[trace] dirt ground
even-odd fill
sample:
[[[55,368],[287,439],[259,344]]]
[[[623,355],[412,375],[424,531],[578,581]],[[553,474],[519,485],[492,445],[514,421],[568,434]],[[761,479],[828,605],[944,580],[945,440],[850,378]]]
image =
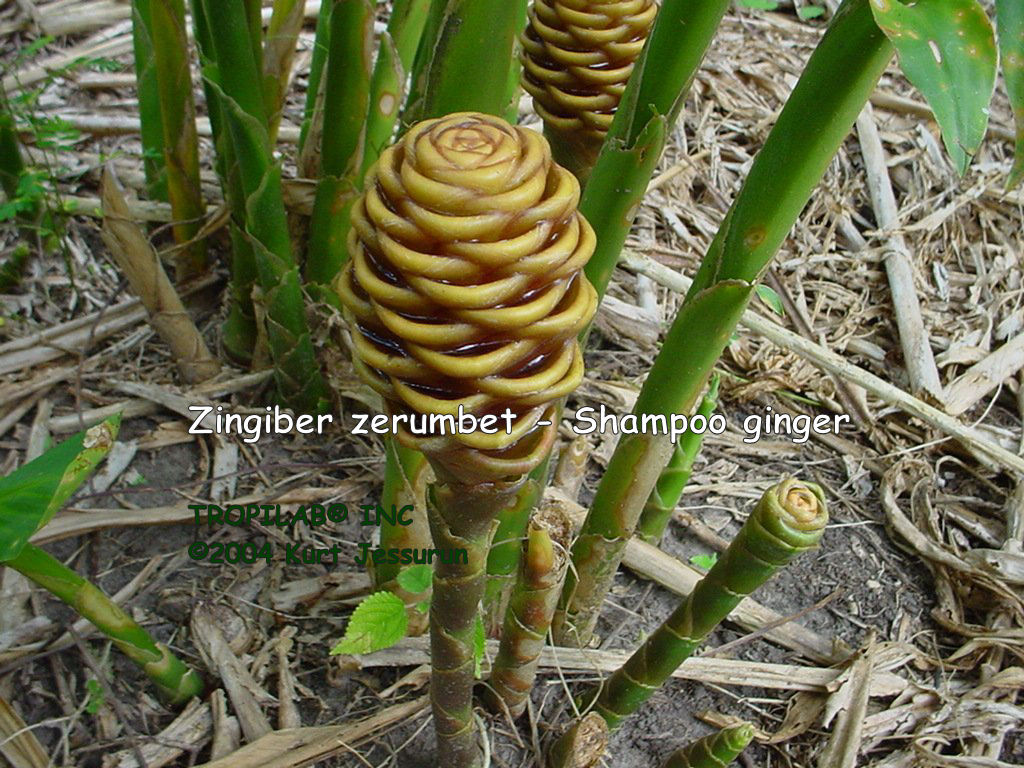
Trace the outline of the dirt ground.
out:
[[[1024,765],[1022,562],[1024,500],[1012,471],[973,445],[881,398],[869,375],[910,392],[886,275],[887,237],[879,233],[856,129],[845,143],[766,278],[786,308],[781,317],[761,300],[751,310],[856,365],[855,375],[836,380],[791,345],[741,327],[718,367],[728,432],[709,438],[661,548],[685,564],[730,540],[765,487],[790,474],[827,487],[832,519],[820,550],[803,557],[753,596],[783,620],[768,630],[724,623],[698,655],[723,664],[671,682],[613,736],[606,766],[648,768],[694,737],[742,718],[759,730],[741,765],[771,768],[826,768],[821,757],[862,689],[870,692],[856,764],[868,767]],[[25,77],[40,61],[95,46],[125,69],[56,78],[37,108],[79,127],[71,148],[48,157],[64,199],[79,201],[59,252],[30,262],[25,280],[0,300],[0,473],[8,474],[44,436],[67,437],[102,406],[130,406],[118,441],[123,459],[101,473],[42,534],[48,550],[122,600],[127,611],[217,685],[224,671],[200,656],[190,624],[198,608],[211,613],[253,681],[249,695],[272,727],[333,725],[380,716],[380,724],[319,766],[432,766],[433,736],[427,708],[389,715],[426,694],[422,646],[405,640],[388,662],[327,656],[369,581],[353,559],[372,530],[353,521],[295,533],[321,546],[342,545],[341,565],[213,565],[190,560],[186,549],[197,537],[220,541],[271,540],[279,553],[290,538],[281,530],[225,527],[212,533],[189,523],[188,503],[249,498],[263,501],[377,503],[381,489],[383,444],[339,426],[324,436],[232,441],[238,456],[212,438],[188,434],[180,402],[260,409],[272,401],[267,377],[227,367],[205,391],[183,388],[166,348],[141,318],[106,333],[103,320],[129,293],[102,243],[94,210],[102,161],[112,159],[125,185],[142,186],[139,138],[123,125],[136,109],[126,18],[112,2],[0,3],[0,27],[8,60],[49,28],[56,39],[7,71]],[[570,401],[562,436],[569,440],[574,409],[589,405],[627,412],[681,296],[664,273],[692,274],[825,23],[798,20],[790,7],[776,12],[730,10],[694,88],[634,228],[587,354],[587,380]],[[920,99],[892,65],[872,99],[923,314],[945,392],[964,392],[974,366],[1024,332],[1022,195],[1003,188],[1011,162],[1010,113],[999,85],[988,139],[965,177],[958,179]],[[85,625],[68,634],[74,616],[63,606],[7,570],[0,581],[0,704],[10,703],[57,767],[187,766],[209,761],[211,741],[238,740],[237,700],[223,694],[189,710],[186,726],[158,703],[141,672]],[[527,717],[486,720],[494,766],[535,767],[540,744],[571,719],[571,692],[596,676],[583,649],[562,665],[544,665]],[[598,628],[600,649],[629,651],[671,611],[679,597],[664,585],[622,568]],[[973,428],[974,438],[1022,456],[1024,393],[1019,366],[995,386],[977,392],[957,422]],[[797,443],[787,434],[744,443],[743,420],[769,409],[812,414],[855,412],[840,434]],[[194,297],[191,307],[210,346],[217,347],[227,292],[222,280]],[[17,340],[84,318],[92,334],[71,344],[58,337],[26,346],[55,351],[46,361],[26,360]],[[580,503],[587,504],[614,446],[614,435],[592,435]],[[366,396],[348,368],[339,362],[332,378],[341,414],[365,411]],[[285,126],[300,121],[313,31],[307,22]],[[822,644],[816,654],[777,637],[800,625]],[[336,348],[335,319],[317,315],[317,343]],[[775,681],[750,681],[758,665],[784,665]],[[13,248],[18,233],[0,228],[0,254]],[[294,176],[293,145],[282,143],[286,176]],[[167,246],[167,227],[152,222],[153,242]],[[523,99],[523,123],[538,125],[528,100]],[[224,230],[214,233],[215,250],[227,253]],[[1009,571],[986,565],[996,550]],[[205,171],[210,172],[211,146],[203,140]],[[212,175],[208,199],[220,199]]]

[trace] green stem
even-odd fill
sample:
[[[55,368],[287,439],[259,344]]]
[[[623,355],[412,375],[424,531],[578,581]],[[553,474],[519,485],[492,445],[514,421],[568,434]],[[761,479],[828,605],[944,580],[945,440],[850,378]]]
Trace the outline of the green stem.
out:
[[[637,526],[636,534],[652,545],[658,545],[689,480],[694,463],[702,445],[704,432],[697,433],[688,428],[677,444],[668,465],[662,472],[646,503]],[[719,377],[715,375],[695,414],[703,417],[705,425],[715,409],[718,395]]]
[[[245,230],[254,248],[256,265],[266,316],[267,340],[273,360],[278,391],[285,402],[301,413],[317,413],[325,406],[326,391],[320,373],[307,324],[297,265],[293,256],[282,194],[280,165],[274,159],[270,145],[260,70],[254,57],[242,0],[203,0],[205,16],[211,30],[219,80],[211,85],[219,90],[225,121],[231,136],[242,191],[245,196]]]
[[[413,64],[415,54],[426,23],[430,6],[429,0],[395,0],[387,31],[382,36],[377,60],[372,77],[366,132],[366,143],[362,166],[362,176],[376,161],[382,150],[390,143],[397,121],[404,94],[406,76]]]
[[[224,196],[231,213],[229,232],[231,241],[230,300],[227,317],[222,327],[222,341],[226,354],[238,364],[246,366],[252,363],[257,334],[253,296],[257,275],[254,250],[244,233],[245,219],[245,198],[229,130],[225,127],[226,117],[219,89],[212,84],[219,81],[219,77],[212,37],[201,0],[190,0],[196,40],[202,66],[204,92],[212,130],[215,153],[214,165],[220,179]]]
[[[132,11],[134,60],[135,64],[144,167],[148,198],[155,200],[168,200],[168,194],[164,160],[164,135],[155,54],[156,45],[152,27],[151,0],[133,0]]]
[[[510,589],[518,571],[523,550],[523,542],[529,523],[530,517],[541,498],[547,483],[550,454],[527,477],[526,481],[519,489],[514,503],[502,511],[498,519],[498,525],[487,561],[488,576],[483,607],[485,628],[489,636],[497,636],[504,620]]]
[[[4,192],[9,203],[15,201],[18,197],[18,189],[21,178],[25,171],[25,165],[22,155],[14,118],[12,114],[4,91],[0,88],[0,187]]]
[[[321,173],[310,224],[305,276],[309,283],[329,285],[348,258],[346,247],[351,208],[358,196],[369,99],[373,37],[373,7],[368,0],[335,0],[331,13],[330,49],[326,65],[321,156]]]
[[[450,482],[438,482],[428,490],[428,511],[434,546],[441,550],[466,550],[467,563],[451,556],[451,562],[438,561],[435,565],[430,615],[431,659],[431,697],[437,740],[436,765],[464,768],[483,768],[478,730],[473,716],[474,654],[474,635],[480,601],[483,596],[486,577],[485,564],[497,514],[515,500],[515,484],[483,483],[471,486]]]
[[[654,170],[701,62],[729,5],[729,0],[664,0],[643,52],[634,69],[597,162],[587,182],[579,209],[594,226],[597,236],[597,247],[586,268],[586,274],[600,295],[604,294]]]
[[[415,509],[416,521],[410,527],[383,521],[380,528],[380,546],[384,548],[407,548],[418,549],[430,546],[430,533],[426,524],[424,483],[427,473],[428,464],[422,453],[406,447],[393,438],[387,438],[386,443],[386,464],[384,481],[380,504],[386,510],[412,505]],[[395,563],[380,563],[373,565],[371,573],[375,591],[382,589],[397,577],[402,565]]]
[[[165,645],[158,643],[102,591],[41,549],[29,544],[12,560],[5,563],[60,599],[92,623],[112,640],[114,644],[149,676],[169,703],[176,705],[202,693],[204,685],[198,674],[173,655]]]
[[[315,178],[319,176],[319,153],[308,151],[307,144],[311,136],[320,135],[316,123],[322,123],[322,110],[320,106],[322,77],[329,50],[330,26],[330,10],[333,4],[328,0],[323,0],[317,21],[306,94],[303,122],[300,128],[300,136],[298,144],[298,156],[304,161],[300,163],[300,171],[306,178]]]
[[[759,278],[788,233],[891,58],[894,49],[874,23],[868,0],[846,0],[810,59],[706,255],[693,284],[668,333],[634,407],[633,414],[689,414],[714,365],[727,344]],[[587,643],[592,633],[602,604],[642,510],[673,450],[666,435],[624,435],[613,454],[573,551],[575,570],[568,579],[563,597],[567,621],[559,636]]]
[[[173,232],[175,241],[181,249],[175,257],[176,277],[179,282],[206,271],[206,250],[204,241],[195,241],[205,212],[200,183],[198,141],[192,90],[184,0],[148,0],[162,132],[162,146],[168,194],[174,221]]]
[[[265,91],[264,95],[269,117],[269,131],[271,144],[275,143],[285,103],[298,36],[303,26],[305,6],[304,0],[275,0],[264,43],[263,58],[263,71],[265,82]]]
[[[738,726],[728,727],[700,739],[672,754],[664,763],[663,768],[724,768],[734,761],[752,740],[754,735],[754,729],[750,724],[744,723]]]
[[[493,666],[488,690],[492,710],[499,712],[506,708],[513,718],[524,713],[535,678],[539,659],[556,606],[568,564],[567,547],[571,524],[553,510],[544,510],[531,522],[524,547],[519,574],[510,598],[504,622],[499,650]]]
[[[464,111],[471,111],[501,116],[505,114],[511,97],[509,91],[517,86],[511,80],[510,73],[519,20],[522,16],[526,0],[449,0],[422,81],[422,90],[410,94],[410,108],[403,117],[408,123]],[[432,8],[424,38],[429,40],[438,19],[438,13]]]
[[[645,702],[700,645],[711,631],[746,597],[799,554],[817,547],[827,522],[827,511],[823,492],[818,486],[799,482],[791,478],[767,490],[725,553],[669,617],[600,688],[594,708],[613,729]]]

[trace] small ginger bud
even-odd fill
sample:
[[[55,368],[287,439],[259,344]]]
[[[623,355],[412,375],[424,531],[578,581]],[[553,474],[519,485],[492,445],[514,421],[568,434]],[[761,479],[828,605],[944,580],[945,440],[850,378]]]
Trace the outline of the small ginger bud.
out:
[[[577,337],[596,309],[596,293],[582,271],[595,246],[594,231],[578,211],[580,189],[575,177],[552,161],[549,146],[540,134],[483,114],[460,113],[415,124],[396,144],[385,150],[367,176],[364,193],[354,206],[348,246],[351,258],[335,284],[352,330],[355,366],[364,379],[383,397],[392,413],[412,417],[399,425],[398,439],[425,453],[435,466],[464,483],[497,481],[522,476],[542,460],[555,436],[556,402],[574,390],[583,377],[583,361]],[[451,431],[450,422],[435,421],[433,430],[421,417],[436,414],[459,420],[460,413],[477,417],[509,415],[492,421],[491,430]]]

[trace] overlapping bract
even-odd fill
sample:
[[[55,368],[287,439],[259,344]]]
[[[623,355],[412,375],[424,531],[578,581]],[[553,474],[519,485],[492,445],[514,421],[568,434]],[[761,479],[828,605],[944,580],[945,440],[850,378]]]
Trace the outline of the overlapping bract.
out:
[[[534,0],[529,11],[529,22],[522,39],[523,86],[533,96],[535,108],[543,119],[550,135],[596,155],[607,133],[627,83],[655,19],[657,8],[653,0]]]
[[[484,114],[460,113],[414,125],[400,142],[386,150],[366,178],[366,191],[353,210],[349,247],[351,259],[335,285],[352,323],[356,367],[397,413],[432,414],[498,414],[511,407],[516,419],[510,432],[502,423],[494,435],[478,431],[445,436],[398,434],[465,482],[516,476],[534,467],[553,437],[553,425],[538,426],[538,422],[555,420],[553,403],[573,390],[583,377],[583,363],[576,337],[596,309],[596,293],[581,271],[595,247],[593,229],[578,212],[579,184],[570,173],[553,163],[546,140],[538,134]]]

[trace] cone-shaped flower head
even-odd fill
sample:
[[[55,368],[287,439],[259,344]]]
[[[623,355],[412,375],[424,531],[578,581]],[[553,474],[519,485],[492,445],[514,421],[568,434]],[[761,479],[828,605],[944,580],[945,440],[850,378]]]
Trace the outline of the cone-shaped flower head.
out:
[[[523,87],[533,96],[535,109],[543,119],[550,139],[562,145],[586,174],[591,166],[609,129],[627,83],[658,12],[654,0],[534,0],[529,10],[529,22],[522,39]]]
[[[352,326],[356,368],[396,414],[447,415],[499,416],[511,408],[511,431],[503,417],[486,430],[454,433],[438,419],[432,434],[423,434],[424,419],[416,417],[399,431],[399,440],[426,453],[431,461],[465,483],[516,478],[540,462],[554,434],[554,403],[578,386],[584,371],[577,335],[595,313],[596,293],[581,271],[596,245],[593,230],[577,210],[580,191],[575,177],[552,161],[547,141],[535,131],[511,126],[500,118],[472,113],[461,113],[418,123],[382,155],[366,178],[366,191],[353,209],[349,248],[351,259],[335,284]]]

